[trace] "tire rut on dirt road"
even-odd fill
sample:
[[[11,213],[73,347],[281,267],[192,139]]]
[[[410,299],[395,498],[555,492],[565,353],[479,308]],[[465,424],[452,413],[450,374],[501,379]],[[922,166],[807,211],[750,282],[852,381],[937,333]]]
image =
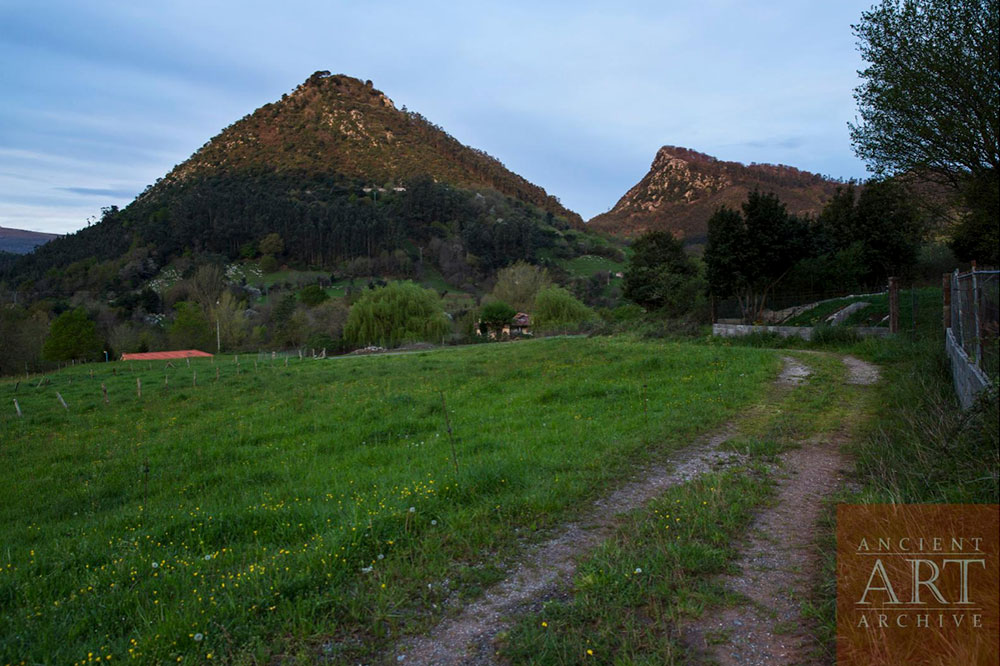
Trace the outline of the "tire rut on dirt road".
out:
[[[617,516],[642,506],[669,488],[686,482],[702,474],[740,462],[745,457],[736,452],[721,450],[720,446],[738,433],[736,424],[730,423],[674,453],[662,463],[638,471],[631,481],[604,498],[597,500],[583,518],[562,527],[546,541],[528,548],[526,553],[510,569],[505,579],[489,588],[480,598],[470,603],[453,616],[444,619],[426,634],[402,640],[390,654],[385,655],[384,662],[441,666],[485,666],[497,663],[494,644],[495,637],[510,626],[512,617],[537,607],[544,601],[568,590],[578,557],[594,548],[613,533]],[[784,366],[775,383],[778,387],[793,388],[806,380],[812,371],[794,358],[782,357]]]
[[[783,454],[777,496],[773,506],[759,514],[742,548],[736,566],[741,573],[723,578],[724,586],[745,598],[747,603],[707,614],[683,627],[684,641],[695,655],[695,663],[710,663],[722,666],[805,666],[818,663],[812,638],[803,626],[802,606],[818,566],[817,554],[813,550],[823,502],[843,484],[849,462],[840,447],[849,437],[849,424],[844,423],[836,430],[808,438],[800,447]],[[842,358],[847,370],[846,385],[873,385],[879,378],[879,368],[848,355]]]

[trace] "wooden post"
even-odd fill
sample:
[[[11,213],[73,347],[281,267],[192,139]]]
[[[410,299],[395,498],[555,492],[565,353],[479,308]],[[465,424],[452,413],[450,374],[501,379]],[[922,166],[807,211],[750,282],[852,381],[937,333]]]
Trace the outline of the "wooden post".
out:
[[[137,394],[138,398],[142,398],[141,387],[141,378],[137,377],[136,379],[137,383]]]
[[[951,273],[944,273],[942,277],[943,313],[943,328],[946,330],[951,328]]]
[[[22,418],[23,416],[17,400],[18,399],[13,399],[13,401],[18,418]]]
[[[196,387],[197,385],[197,375],[196,371],[197,370],[193,371],[193,376],[192,380],[193,382],[193,386]]]
[[[892,334],[898,333],[899,329],[899,291],[898,278],[894,277],[889,277],[889,329]]]
[[[59,401],[66,411],[70,410],[69,409],[68,406],[63,398],[59,392],[56,392],[56,395]]]
[[[453,462],[456,476],[457,477],[459,472],[458,468],[457,455],[451,426],[445,399],[444,391],[441,392],[442,403],[446,424],[448,434],[451,446]]]
[[[165,388],[169,388],[168,376],[166,374],[164,377],[164,384]]]
[[[106,405],[109,404],[109,400],[107,391],[106,387],[104,383],[101,383],[101,388],[103,396],[103,400]]]

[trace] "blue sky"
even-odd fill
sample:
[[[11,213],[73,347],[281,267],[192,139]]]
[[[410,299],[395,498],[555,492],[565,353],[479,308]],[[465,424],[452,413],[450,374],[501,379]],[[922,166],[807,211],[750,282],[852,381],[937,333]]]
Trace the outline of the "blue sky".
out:
[[[397,104],[421,113],[464,143],[487,151],[588,219],[608,209],[644,175],[660,145],[682,145],[729,161],[782,163],[841,178],[865,177],[864,165],[852,154],[846,123],[856,116],[852,91],[861,65],[850,28],[872,1],[762,0],[741,2],[718,0],[604,3],[484,2],[198,2],[66,2],[0,0],[0,226],[64,233],[79,229],[109,204],[123,205],[233,121],[288,92],[318,69],[369,79]]]

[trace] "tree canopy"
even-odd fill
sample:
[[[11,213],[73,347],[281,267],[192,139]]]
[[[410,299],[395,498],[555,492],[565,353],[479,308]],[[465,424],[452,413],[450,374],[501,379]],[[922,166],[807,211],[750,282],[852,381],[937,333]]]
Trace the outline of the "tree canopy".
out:
[[[378,344],[386,346],[394,346],[404,342],[423,341],[439,341],[449,331],[449,323],[436,292],[421,287],[409,281],[401,282],[392,282],[385,286],[365,291],[350,309],[344,329],[344,338],[356,344]]]
[[[997,0],[884,0],[865,13],[853,28],[861,55],[869,65],[859,72],[864,82],[855,90],[860,122],[849,126],[855,151],[880,176],[911,174],[951,186],[969,212],[955,229],[952,248],[960,259],[997,262],[996,221],[1000,214],[1000,5]]]
[[[885,0],[862,14],[861,21],[852,27],[859,42],[860,53],[869,65],[859,73],[864,81],[855,91],[861,123],[850,126],[855,151],[881,176],[907,172],[939,175],[954,182],[965,175],[1000,169],[1000,53],[1000,15],[997,0]]]
[[[101,341],[97,336],[95,324],[81,307],[61,313],[52,323],[49,334],[44,344],[42,352],[45,359],[56,361],[66,361],[75,359],[96,360],[101,356],[102,346]]]
[[[680,315],[696,303],[703,286],[698,279],[698,268],[692,259],[685,253],[682,243],[669,232],[653,231],[637,239],[633,246],[633,252],[624,274],[624,297],[649,310],[662,310],[671,315]]]
[[[552,286],[539,291],[536,296],[533,317],[533,325],[540,330],[574,327],[596,318],[595,313],[562,287]]]
[[[505,325],[510,324],[513,318],[517,313],[511,306],[502,301],[492,301],[483,305],[480,314],[480,318],[481,326],[485,328],[485,332],[492,330],[498,335]]]
[[[755,320],[764,308],[768,294],[793,266],[809,252],[808,227],[803,221],[788,213],[784,204],[772,193],[764,194],[754,190],[742,206],[742,213],[722,206],[709,220],[709,234],[704,256],[710,292],[717,298],[737,297],[746,319]]]

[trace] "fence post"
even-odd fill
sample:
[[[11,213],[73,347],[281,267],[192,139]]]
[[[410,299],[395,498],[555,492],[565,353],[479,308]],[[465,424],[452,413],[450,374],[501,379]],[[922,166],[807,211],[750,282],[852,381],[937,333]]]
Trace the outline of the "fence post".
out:
[[[943,327],[946,332],[951,326],[951,291],[950,274],[946,273],[942,275],[943,314]]]
[[[958,345],[964,348],[963,333],[964,335],[962,309],[962,297],[958,277],[958,269],[955,269],[952,275],[951,282],[952,291],[953,309],[952,317],[953,321],[953,336],[954,334]],[[957,320],[957,331],[956,333],[954,325]]]
[[[979,309],[979,293],[976,275],[976,269],[975,262],[973,262],[971,273],[972,295],[972,306],[974,318],[975,332],[975,362],[977,367],[982,368],[982,333]]]
[[[895,277],[889,277],[889,329],[892,334],[898,333],[899,329],[899,293],[898,279]]]

